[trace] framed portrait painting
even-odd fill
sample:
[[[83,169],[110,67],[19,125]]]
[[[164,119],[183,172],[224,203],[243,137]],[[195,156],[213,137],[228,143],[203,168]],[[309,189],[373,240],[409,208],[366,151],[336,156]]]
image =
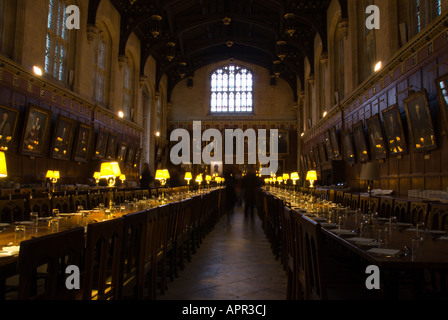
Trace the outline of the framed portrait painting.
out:
[[[82,123],[78,127],[74,148],[73,157],[74,161],[81,162],[86,162],[90,159],[92,141],[94,132],[92,126]]]
[[[337,158],[340,157],[340,147],[338,138],[337,134],[336,129],[337,128],[333,127],[329,130],[330,141],[333,153],[333,158]]]
[[[106,151],[105,155],[105,159],[110,160],[115,160],[116,158],[116,152],[118,140],[118,136],[116,134],[110,133],[109,133]]]
[[[332,147],[330,135],[329,131],[325,131],[324,134],[324,143],[326,148],[326,152],[328,160],[330,160],[334,159],[334,155]]]
[[[365,133],[363,123],[361,120],[360,122],[359,122],[353,126],[353,131],[356,148],[357,159],[362,163],[368,162],[369,160],[369,153],[367,147],[367,143],[365,137]]]
[[[289,155],[289,132],[285,131],[279,131],[278,134],[278,154],[284,156]]]
[[[38,156],[42,157],[47,150],[48,140],[51,122],[51,111],[43,108],[38,107],[34,105],[30,105],[28,108],[25,121],[23,133],[21,146],[20,148],[21,154],[29,156]]]
[[[446,129],[448,132],[448,74],[445,74],[445,75],[441,77],[436,80],[436,86],[438,93],[441,111],[444,118]]]
[[[141,156],[142,152],[142,148],[137,148],[135,152],[134,160],[133,165],[134,168],[139,168],[140,164]]]
[[[118,151],[117,160],[120,164],[124,164],[125,159],[126,155],[127,148],[127,144],[123,142],[121,142]]]
[[[344,130],[341,135],[342,139],[343,153],[345,159],[348,164],[352,165],[356,163],[356,157],[355,152],[352,141],[352,136],[350,131],[348,130]]]
[[[76,125],[76,121],[65,117],[58,114],[56,125],[54,132],[52,147],[51,152],[51,158],[55,159],[64,160],[69,160],[71,157],[71,153],[73,145],[73,142]]]
[[[135,155],[136,149],[134,146],[129,146],[127,152],[124,165],[129,168],[132,167],[133,167]]]
[[[372,148],[373,153],[373,157],[375,160],[387,158],[387,144],[385,140],[381,124],[381,120],[379,114],[375,114],[375,115],[368,119],[366,121],[369,134],[369,137]]]
[[[97,136],[97,139],[95,147],[95,151],[94,153],[96,158],[100,159],[104,159],[105,157],[106,150],[109,133],[109,132],[106,131],[102,129],[100,129]]]
[[[16,129],[19,112],[17,110],[3,106],[0,106],[0,147],[0,151],[6,152],[10,151]]]
[[[423,91],[410,93],[409,97],[403,101],[405,106],[408,122],[409,129],[414,145],[415,151],[422,152],[432,150],[437,148],[436,137],[428,101],[426,90],[421,90]]]
[[[387,141],[389,154],[392,156],[406,154],[407,152],[407,145],[405,136],[401,117],[398,105],[396,104],[382,111],[386,140]]]

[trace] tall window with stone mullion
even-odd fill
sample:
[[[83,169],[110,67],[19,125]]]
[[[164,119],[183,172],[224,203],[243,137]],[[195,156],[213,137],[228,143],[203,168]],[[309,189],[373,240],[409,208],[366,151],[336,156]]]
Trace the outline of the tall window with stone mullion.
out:
[[[61,0],[49,0],[49,5],[46,40],[45,64],[44,69],[45,73],[57,80],[62,81],[66,81],[67,67],[67,63],[69,36],[69,32],[65,25],[66,17],[66,2]]]
[[[230,65],[218,69],[213,72],[211,76],[211,100],[210,109],[211,113],[253,113],[253,73],[248,69],[244,67],[235,65]]]

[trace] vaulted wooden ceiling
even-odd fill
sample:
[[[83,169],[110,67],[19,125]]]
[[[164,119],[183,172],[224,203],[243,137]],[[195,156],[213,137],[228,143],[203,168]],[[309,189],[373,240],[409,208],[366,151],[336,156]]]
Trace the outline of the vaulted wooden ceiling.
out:
[[[147,59],[151,56],[157,61],[157,88],[164,73],[168,78],[168,98],[175,85],[184,78],[192,76],[197,69],[212,63],[232,58],[261,66],[271,71],[274,80],[274,75],[281,77],[289,83],[297,100],[297,79],[303,83],[304,75],[304,58],[307,57],[312,67],[314,66],[314,38],[318,33],[323,43],[323,51],[327,51],[327,37],[326,12],[331,0],[110,0],[121,15],[121,28],[119,54],[124,56],[128,38],[134,32],[141,41],[142,72]],[[90,0],[89,5],[88,24],[95,25],[97,11],[101,0]],[[347,11],[347,0],[339,0],[343,18]]]

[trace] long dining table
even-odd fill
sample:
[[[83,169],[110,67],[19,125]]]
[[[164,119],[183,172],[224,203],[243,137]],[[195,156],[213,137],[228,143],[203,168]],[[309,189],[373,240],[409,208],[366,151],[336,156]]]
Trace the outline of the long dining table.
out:
[[[418,225],[397,221],[396,217],[382,218],[372,212],[365,214],[360,210],[356,210],[324,200],[317,199],[305,194],[299,194],[272,188],[266,191],[283,200],[285,205],[293,209],[296,213],[306,215],[320,224],[323,237],[330,243],[339,245],[364,261],[366,265],[376,265],[380,271],[384,295],[388,298],[397,298],[399,294],[400,277],[404,273],[413,277],[412,281],[423,281],[421,277],[424,272],[437,273],[444,279],[448,274],[448,234],[442,230],[427,230],[424,225]],[[444,280],[437,284],[442,286],[442,290],[446,290]],[[421,283],[414,283],[414,285],[424,285]]]
[[[78,227],[83,227],[87,233],[87,225],[107,220],[119,218],[127,214],[148,210],[155,207],[189,198],[199,194],[203,194],[215,190],[215,188],[205,190],[198,190],[171,195],[163,198],[154,198],[132,201],[127,201],[126,203],[116,204],[104,208],[104,205],[88,210],[81,210],[71,213],[58,213],[48,217],[38,217],[37,222],[29,221],[17,221],[13,223],[8,223],[0,224],[0,301],[5,298],[6,279],[17,274],[17,263],[20,250],[20,243],[28,239],[40,237],[54,233],[61,232]]]

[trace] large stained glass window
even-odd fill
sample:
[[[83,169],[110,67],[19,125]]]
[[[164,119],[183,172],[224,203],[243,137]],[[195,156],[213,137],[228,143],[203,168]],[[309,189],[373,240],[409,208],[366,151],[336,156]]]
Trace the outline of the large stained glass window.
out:
[[[210,109],[212,113],[249,113],[253,112],[253,76],[251,71],[244,67],[233,65],[229,65],[216,70],[212,73],[211,80],[211,107]]]

